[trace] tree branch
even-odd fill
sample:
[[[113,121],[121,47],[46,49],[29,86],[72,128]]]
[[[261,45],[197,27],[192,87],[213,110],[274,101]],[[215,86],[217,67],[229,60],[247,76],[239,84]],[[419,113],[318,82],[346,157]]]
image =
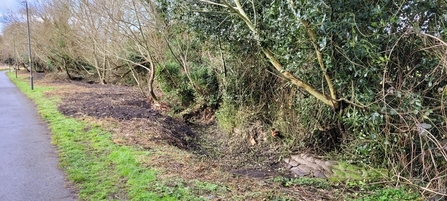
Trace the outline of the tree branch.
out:
[[[226,9],[227,5],[223,4],[220,4],[212,1],[206,0],[199,0],[199,1],[213,5],[224,7],[225,7]]]
[[[324,76],[329,89],[331,98],[335,100],[337,99],[336,93],[332,82],[330,77],[327,73],[326,65],[324,64],[323,55],[318,46],[318,42],[317,37],[313,29],[312,29],[307,21],[300,19],[300,21],[303,25],[307,31],[312,41],[312,44],[317,55],[318,62],[322,72]]]
[[[334,110],[338,109],[338,102],[335,100],[326,96],[307,83],[299,79],[294,75],[288,71],[287,72],[275,57],[271,51],[267,49],[263,49],[264,54],[265,54],[270,61],[270,62],[282,75],[292,83],[297,86],[303,89],[316,98],[332,108]]]
[[[223,5],[207,0],[200,0],[201,2],[210,3],[208,4],[216,5],[230,9],[234,13],[238,15],[245,23],[251,31],[255,36],[255,40],[257,41],[263,52],[270,62],[275,68],[281,74],[293,84],[303,89],[316,98],[332,108],[334,110],[338,110],[339,106],[333,85],[329,77],[326,72],[322,55],[315,43],[314,42],[314,47],[317,52],[318,59],[321,67],[326,79],[326,81],[329,86],[331,96],[329,97],[326,96],[307,83],[301,80],[291,73],[285,69],[268,48],[264,47],[260,44],[260,36],[259,32],[253,23],[248,17],[243,8],[239,0],[232,0],[237,7],[233,7],[228,1],[224,0]],[[316,39],[315,33],[311,30],[309,28],[308,31],[310,30],[309,35],[311,35],[312,40]]]

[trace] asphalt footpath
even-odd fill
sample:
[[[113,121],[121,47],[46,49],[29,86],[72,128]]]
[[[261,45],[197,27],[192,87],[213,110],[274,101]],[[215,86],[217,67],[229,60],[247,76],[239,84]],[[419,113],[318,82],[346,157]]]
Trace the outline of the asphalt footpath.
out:
[[[51,136],[46,124],[39,116],[36,110],[36,107],[9,79],[3,70],[0,74],[0,201],[71,201],[77,199],[76,195],[68,186],[63,172],[58,167],[58,158],[54,146],[50,144]]]

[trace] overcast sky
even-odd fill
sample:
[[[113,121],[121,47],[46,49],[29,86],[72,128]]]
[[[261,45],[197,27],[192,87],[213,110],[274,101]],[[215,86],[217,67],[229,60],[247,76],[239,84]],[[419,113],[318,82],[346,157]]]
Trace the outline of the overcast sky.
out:
[[[20,6],[20,2],[22,1],[19,0],[2,0],[0,6],[1,10],[15,9],[19,6]]]
[[[24,5],[20,3],[24,1],[25,0],[0,0],[0,18],[11,13],[18,13],[19,10],[24,7]],[[0,30],[3,29],[3,23],[1,19],[0,22]],[[31,5],[35,0],[28,0],[28,1]]]

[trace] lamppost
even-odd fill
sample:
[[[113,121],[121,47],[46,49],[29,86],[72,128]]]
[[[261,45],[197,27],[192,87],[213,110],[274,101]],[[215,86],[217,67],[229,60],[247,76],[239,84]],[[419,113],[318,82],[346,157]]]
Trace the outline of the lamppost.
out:
[[[14,66],[15,74],[15,78],[17,78],[18,65],[17,62],[17,55],[16,50],[15,39],[14,34],[12,35],[13,41],[14,57]]]
[[[22,1],[22,3],[24,3],[26,7],[27,20],[28,38],[28,44],[29,58],[30,74],[30,80],[31,90],[35,89],[34,88],[33,83],[33,72],[32,63],[31,46],[30,30],[29,15],[28,5],[27,1]]]

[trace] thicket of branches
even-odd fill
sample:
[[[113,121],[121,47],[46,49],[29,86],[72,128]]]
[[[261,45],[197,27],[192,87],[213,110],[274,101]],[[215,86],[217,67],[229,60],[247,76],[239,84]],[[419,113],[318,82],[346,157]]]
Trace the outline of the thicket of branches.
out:
[[[102,83],[124,83],[140,87],[143,94],[154,100],[168,102],[175,112],[183,115],[207,109],[213,110],[222,128],[236,135],[260,122],[265,132],[272,129],[281,133],[283,140],[275,143],[280,154],[287,154],[303,148],[318,152],[335,151],[351,162],[386,168],[390,171],[393,180],[413,184],[430,193],[445,195],[447,179],[447,145],[446,140],[447,120],[446,116],[447,76],[446,31],[447,3],[443,1],[382,1],[349,0],[338,2],[329,1],[231,0],[115,0],[47,0],[31,7],[31,28],[34,59],[40,70],[61,74],[70,79],[87,79]],[[6,19],[8,25],[4,28],[1,43],[5,62],[27,62],[25,21],[12,15]]]

